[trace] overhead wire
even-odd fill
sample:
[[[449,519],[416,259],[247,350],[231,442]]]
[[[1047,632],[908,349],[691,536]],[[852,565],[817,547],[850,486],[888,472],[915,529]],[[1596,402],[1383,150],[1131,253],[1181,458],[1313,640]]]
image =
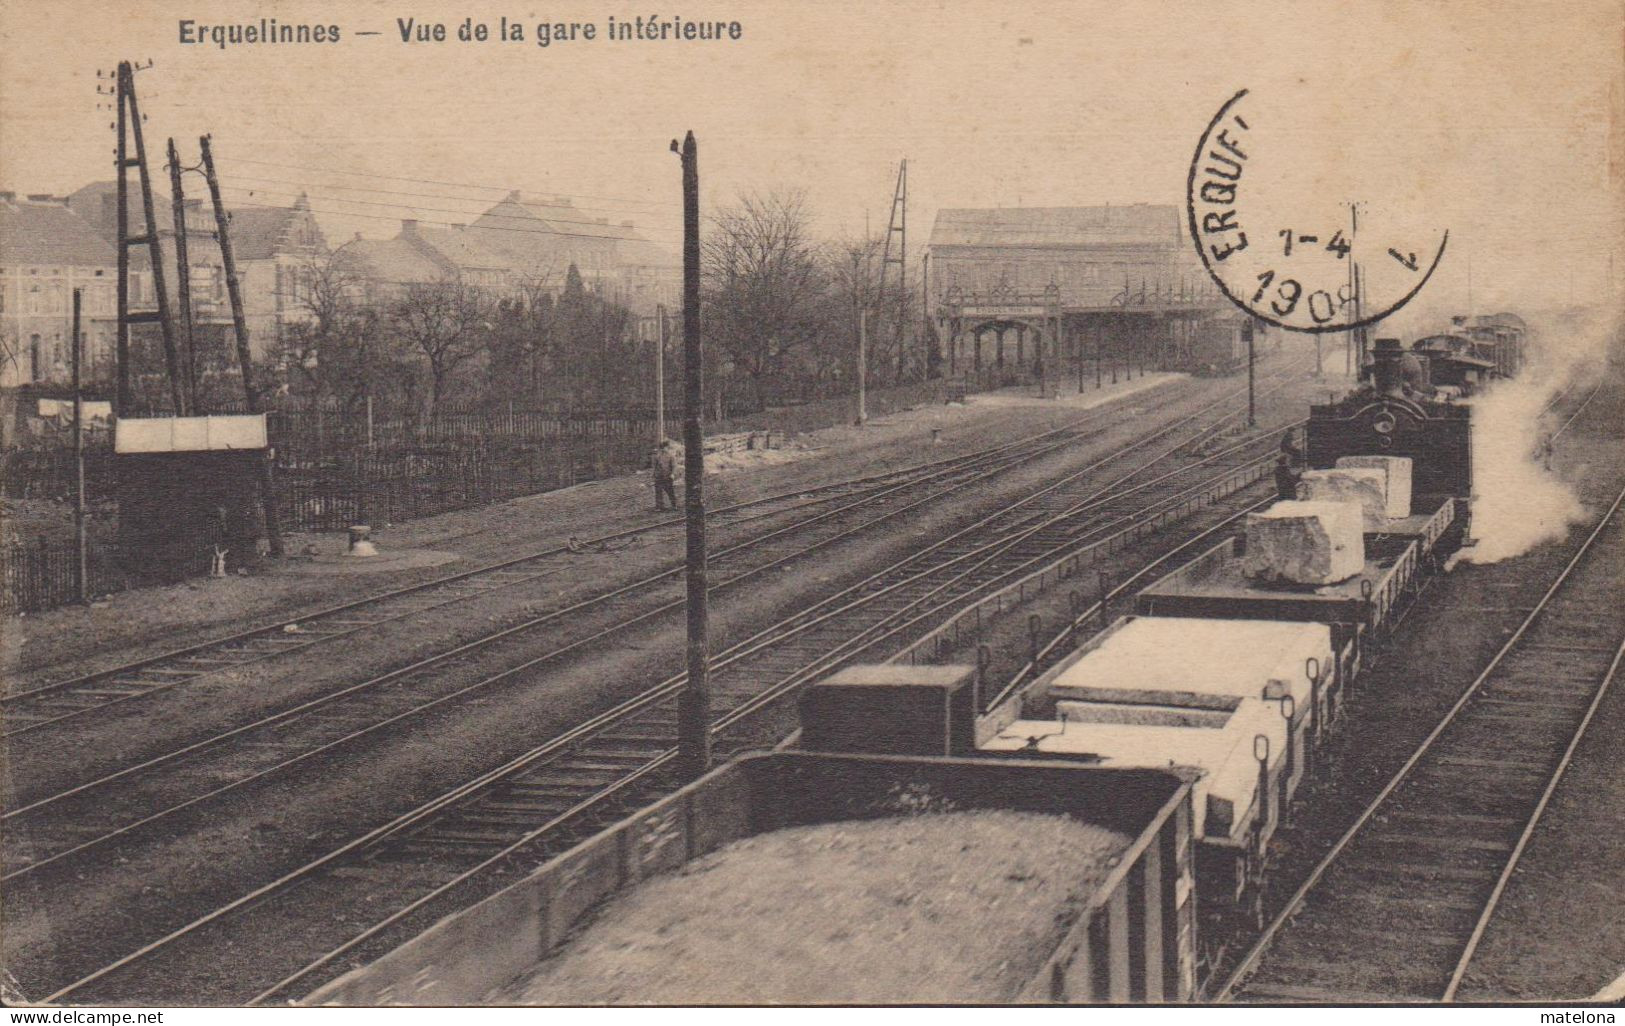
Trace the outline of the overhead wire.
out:
[[[266,166],[331,174],[424,184],[438,185],[478,190],[507,192],[512,190],[512,185],[489,185],[423,178],[330,168],[320,168],[303,165],[281,163],[242,157],[230,157],[234,161]],[[537,190],[554,195],[663,208],[668,205],[662,201],[646,199],[567,193],[555,190]]]

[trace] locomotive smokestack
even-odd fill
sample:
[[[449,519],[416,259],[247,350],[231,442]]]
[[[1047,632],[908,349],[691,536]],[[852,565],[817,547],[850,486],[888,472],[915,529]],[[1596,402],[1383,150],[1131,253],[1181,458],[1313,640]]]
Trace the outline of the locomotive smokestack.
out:
[[[1373,386],[1378,395],[1396,397],[1403,397],[1403,386],[1401,362],[1403,354],[1400,340],[1392,338],[1379,338],[1375,342],[1372,352],[1373,360]]]

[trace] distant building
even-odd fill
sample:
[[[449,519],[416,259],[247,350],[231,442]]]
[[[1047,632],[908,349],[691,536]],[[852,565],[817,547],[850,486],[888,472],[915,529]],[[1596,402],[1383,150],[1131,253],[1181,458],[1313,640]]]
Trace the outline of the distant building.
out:
[[[681,256],[675,249],[650,241],[629,219],[613,223],[607,218],[587,216],[567,199],[527,199],[515,190],[470,225],[469,232],[479,235],[488,247],[508,253],[515,278],[561,286],[568,268],[574,264],[588,289],[629,309],[637,318],[651,318],[660,303],[674,310],[681,296]]]
[[[87,378],[110,362],[116,323],[116,250],[68,206],[67,198],[36,194],[20,199],[11,192],[0,192],[0,386],[66,381],[71,374],[72,292],[82,289],[81,336]]]
[[[483,289],[500,296],[538,288],[555,294],[562,290],[569,267],[575,266],[589,292],[628,308],[638,320],[651,322],[660,304],[675,312],[681,295],[681,260],[677,253],[643,237],[629,220],[612,225],[607,218],[585,218],[566,201],[526,201],[516,190],[468,225],[436,226],[405,218],[396,236],[386,240],[358,238],[342,247],[346,259],[354,261],[366,283],[360,290],[371,303],[386,301],[411,284],[453,281]]]
[[[242,295],[251,351],[257,360],[267,359],[288,326],[310,318],[297,290],[302,267],[326,246],[323,236],[303,194],[290,206],[235,205],[228,208],[229,230]],[[213,209],[202,197],[185,199],[184,210],[195,335],[203,346],[234,350],[231,309]],[[117,240],[117,183],[110,180],[89,184],[66,198],[67,203],[113,247]],[[179,324],[179,311],[174,302],[179,284],[174,267],[176,235],[171,197],[154,192],[154,214],[164,254],[166,287],[172,302],[171,314]],[[131,247],[132,311],[155,307],[147,247]],[[145,234],[145,218],[138,189],[131,185],[127,214],[130,235]]]
[[[1193,340],[1208,330],[1214,317],[1234,318],[1186,239],[1181,211],[1174,205],[1135,204],[1130,206],[940,209],[930,237],[927,294],[947,370],[954,371],[1079,356],[1100,349],[1172,366],[1188,353]]]

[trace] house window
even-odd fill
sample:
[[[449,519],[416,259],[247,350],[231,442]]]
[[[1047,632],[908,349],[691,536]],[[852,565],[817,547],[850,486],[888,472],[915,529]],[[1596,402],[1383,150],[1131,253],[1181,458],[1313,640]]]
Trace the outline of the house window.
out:
[[[41,346],[41,336],[37,333],[30,336],[30,366],[31,372],[30,377],[33,382],[41,379],[41,361],[42,357]]]
[[[41,289],[37,283],[30,287],[26,309],[27,314],[38,314],[43,312],[43,297]]]

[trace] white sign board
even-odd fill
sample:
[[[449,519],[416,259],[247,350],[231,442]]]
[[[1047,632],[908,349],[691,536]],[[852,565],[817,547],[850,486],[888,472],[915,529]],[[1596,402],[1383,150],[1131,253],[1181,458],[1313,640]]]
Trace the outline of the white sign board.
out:
[[[264,414],[197,417],[120,419],[115,424],[115,453],[122,454],[246,450],[265,449],[269,445]]]

